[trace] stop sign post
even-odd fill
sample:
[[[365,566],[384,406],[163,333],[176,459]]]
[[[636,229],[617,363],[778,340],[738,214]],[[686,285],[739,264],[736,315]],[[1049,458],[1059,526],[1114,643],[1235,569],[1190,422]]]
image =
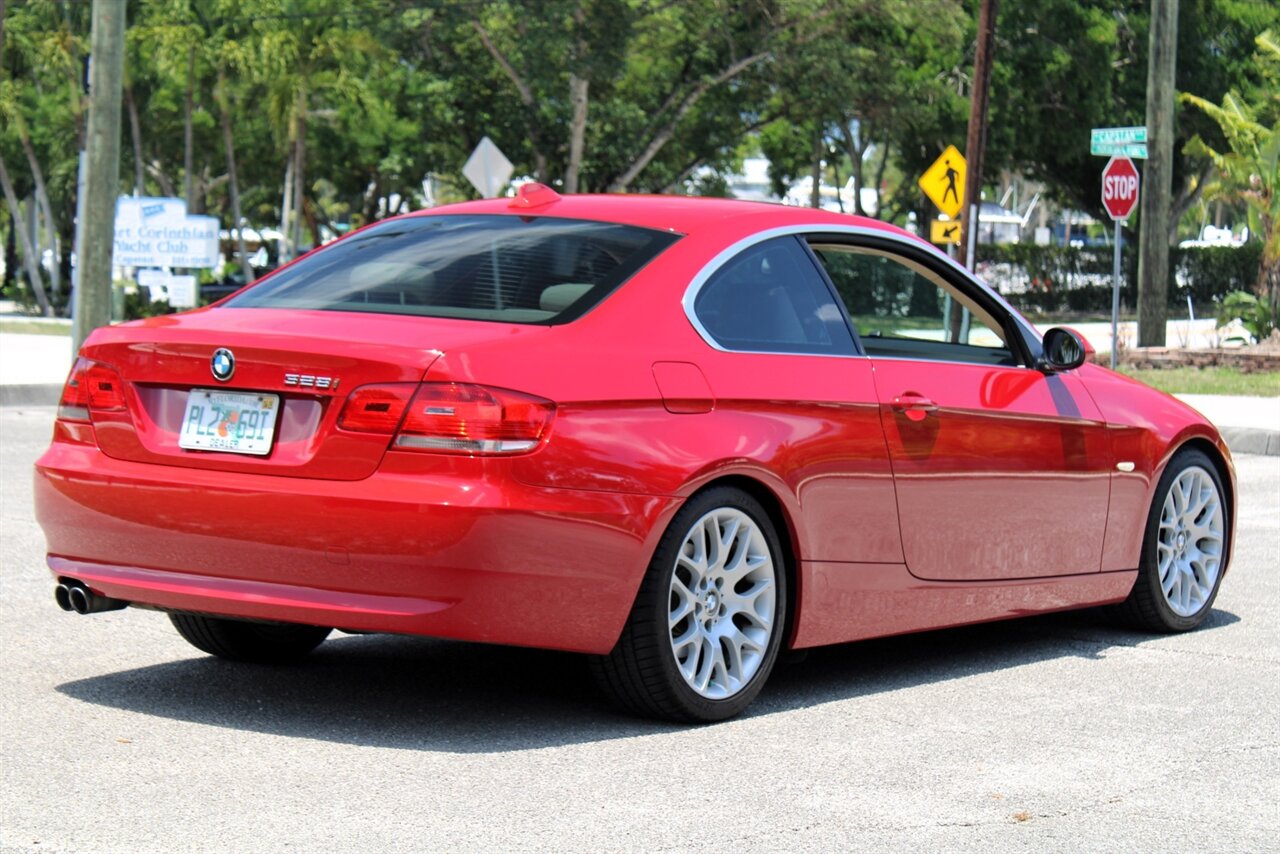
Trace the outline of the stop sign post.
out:
[[[1117,367],[1118,316],[1121,281],[1121,261],[1122,227],[1138,203],[1140,184],[1140,176],[1134,163],[1129,157],[1117,155],[1110,158],[1102,173],[1102,204],[1115,223],[1113,278],[1112,336],[1110,363],[1112,371]]]

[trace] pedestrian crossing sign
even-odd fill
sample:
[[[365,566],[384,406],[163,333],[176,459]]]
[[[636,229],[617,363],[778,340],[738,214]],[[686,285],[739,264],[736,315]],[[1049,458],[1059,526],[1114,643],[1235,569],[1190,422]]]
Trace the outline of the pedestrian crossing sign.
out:
[[[953,146],[948,146],[932,165],[928,168],[918,181],[920,187],[941,212],[954,220],[963,209],[967,166],[964,156]]]

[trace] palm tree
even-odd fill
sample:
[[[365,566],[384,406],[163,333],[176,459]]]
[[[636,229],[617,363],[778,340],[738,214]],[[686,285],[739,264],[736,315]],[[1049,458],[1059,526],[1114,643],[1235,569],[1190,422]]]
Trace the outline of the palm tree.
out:
[[[1262,81],[1256,102],[1250,105],[1237,91],[1228,92],[1220,105],[1191,94],[1182,94],[1182,100],[1202,110],[1218,123],[1230,148],[1219,153],[1197,136],[1187,146],[1186,153],[1207,156],[1219,172],[1218,192],[1225,198],[1242,201],[1247,205],[1250,231],[1263,241],[1263,254],[1255,290],[1258,298],[1269,304],[1271,317],[1277,317],[1280,299],[1280,42],[1270,30],[1256,37],[1258,74]]]

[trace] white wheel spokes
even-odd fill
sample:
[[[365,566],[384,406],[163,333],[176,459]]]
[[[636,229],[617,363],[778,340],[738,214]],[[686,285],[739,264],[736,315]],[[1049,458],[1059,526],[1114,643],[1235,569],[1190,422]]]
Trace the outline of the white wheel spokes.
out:
[[[671,576],[668,619],[671,644],[678,669],[688,685],[704,697],[721,700],[737,693],[751,680],[764,660],[776,621],[776,583],[774,563],[762,530],[748,515],[734,508],[720,508],[705,515],[688,530]]]
[[[1218,579],[1224,544],[1224,516],[1220,494],[1210,474],[1202,468],[1193,466],[1180,473],[1171,486],[1162,507],[1157,540],[1157,566],[1162,590],[1168,604],[1176,614],[1185,617],[1193,616],[1205,607]]]

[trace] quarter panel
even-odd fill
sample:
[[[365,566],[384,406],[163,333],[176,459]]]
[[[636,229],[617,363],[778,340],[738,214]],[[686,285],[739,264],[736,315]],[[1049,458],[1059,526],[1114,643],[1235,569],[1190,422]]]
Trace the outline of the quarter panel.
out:
[[[560,403],[548,442],[539,452],[514,461],[513,474],[526,483],[572,489],[596,489],[660,495],[687,495],[716,477],[739,473],[762,481],[777,493],[796,528],[798,552],[807,559],[901,562],[902,554],[891,472],[867,359],[715,352],[699,342],[703,351],[697,362],[715,398],[714,410],[704,414],[668,413],[649,376],[647,385],[638,378],[649,371],[648,359],[620,358],[610,362],[614,383],[600,382],[599,394],[641,388],[637,398]]]

